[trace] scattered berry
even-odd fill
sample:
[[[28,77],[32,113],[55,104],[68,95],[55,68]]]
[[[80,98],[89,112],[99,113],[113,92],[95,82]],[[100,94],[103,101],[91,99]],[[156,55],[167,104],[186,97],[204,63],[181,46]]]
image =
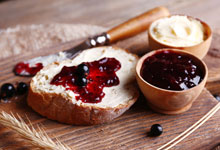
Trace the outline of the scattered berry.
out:
[[[216,94],[212,95],[219,101],[220,101],[220,95]]]
[[[86,86],[88,81],[87,80],[85,77],[78,77],[76,81],[76,84],[79,86]]]
[[[0,94],[1,96],[1,98],[6,99],[7,98],[11,98],[15,93],[15,89],[13,85],[9,83],[6,83],[2,85]]]
[[[151,135],[149,136],[158,136],[162,134],[163,130],[162,126],[158,124],[155,124],[151,126],[151,129],[149,134]]]
[[[19,82],[17,86],[17,94],[20,95],[25,94],[26,93],[28,89],[28,85],[27,84],[23,82]]]
[[[82,63],[83,64],[78,65],[77,69],[77,73],[81,76],[84,76],[89,73],[89,68],[86,64]]]

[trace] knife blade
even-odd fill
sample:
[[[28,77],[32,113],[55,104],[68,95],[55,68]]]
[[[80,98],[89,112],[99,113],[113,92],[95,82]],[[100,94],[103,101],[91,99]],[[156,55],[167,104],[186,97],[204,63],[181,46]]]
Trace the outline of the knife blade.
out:
[[[15,65],[14,70],[15,75],[24,76],[33,76],[41,69],[45,66],[51,63],[56,61],[58,62],[67,59],[71,59],[78,55],[80,52],[86,49],[94,47],[99,46],[107,45],[115,42],[135,35],[148,29],[149,25],[155,20],[160,18],[163,17],[169,16],[169,12],[167,8],[160,6],[162,7],[157,7],[146,12],[127,21],[113,28],[108,31],[96,36],[89,38],[78,45],[74,47],[59,53],[46,56],[42,56],[31,59],[26,61],[20,62]]]

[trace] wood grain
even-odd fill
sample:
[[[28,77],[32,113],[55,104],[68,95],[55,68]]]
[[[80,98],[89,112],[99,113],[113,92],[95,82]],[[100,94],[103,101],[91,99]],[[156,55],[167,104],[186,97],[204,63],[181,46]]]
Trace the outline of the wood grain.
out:
[[[9,103],[5,103],[1,102],[0,109],[16,112],[20,114],[27,114],[30,118],[34,125],[39,123],[44,125],[47,131],[51,136],[54,135],[67,144],[76,149],[155,149],[176,136],[202,117],[202,116],[215,105],[216,101],[208,91],[204,90],[202,94],[193,105],[192,109],[182,115],[172,116],[161,115],[150,111],[142,98],[130,110],[110,124],[95,126],[72,126],[60,124],[41,117],[26,106],[25,96],[21,96]],[[219,27],[220,21],[220,17],[219,0],[193,0],[189,1],[183,0],[171,0],[167,1],[161,0],[128,0],[124,1],[112,0],[102,0],[101,2],[98,0],[61,0],[8,0],[0,3],[0,29],[16,26],[18,24],[25,24],[60,23],[81,23],[98,25],[110,28],[121,23],[150,9],[159,5],[167,6],[172,14],[185,14],[197,17],[208,23],[213,29]],[[211,149],[220,143],[220,127],[219,122],[220,116],[219,112],[214,116],[193,134],[177,145],[172,149],[199,149],[206,150]],[[204,60],[208,65],[210,74],[208,82],[206,86],[209,91],[213,94],[220,94],[219,59],[216,55],[216,51],[218,56],[220,47],[216,39],[219,39],[219,30],[216,34],[211,50]],[[41,55],[39,53],[33,53],[29,52],[21,55],[6,59],[0,61],[0,84],[7,82],[15,83],[19,81],[29,82],[29,78],[16,77],[11,73],[13,65],[17,62],[28,58]],[[23,141],[12,131],[0,126],[0,148],[7,150],[28,150],[33,148]],[[147,46],[147,34],[143,33],[136,38],[132,38],[118,43],[116,45],[124,47],[139,54],[142,54],[148,51]],[[160,137],[154,138],[147,137],[146,133],[153,123],[161,123],[165,131]],[[42,54],[48,54],[53,52],[51,51],[45,52],[44,50],[41,50]],[[68,43],[62,48],[69,48],[72,43]],[[62,46],[54,50],[59,51]]]
[[[121,24],[120,25],[113,28],[106,32],[109,36],[109,43],[113,43],[116,41],[117,41],[128,38],[145,31],[149,28],[150,24],[155,20],[156,20],[160,18],[169,16],[170,14],[168,9],[164,7],[156,7],[144,13]]]
[[[61,0],[10,0],[1,3],[0,6],[0,28],[5,28],[12,27],[18,24],[30,24],[53,23],[76,23],[93,24],[110,28],[123,22],[148,10],[158,6],[165,6],[169,9],[172,14],[185,14],[200,18],[209,24],[213,28],[219,27],[220,21],[218,14],[220,14],[220,10],[219,8],[220,4],[219,0],[173,0],[166,1],[162,0],[123,0],[102,0],[100,3],[100,0]]]
[[[154,150],[172,139],[178,135],[197,121],[214,106],[217,102],[210,93],[205,88],[202,93],[195,102],[190,110],[182,114],[170,116],[152,112],[148,107],[143,96],[141,96],[137,103],[128,111],[120,117],[108,124],[92,126],[75,126],[67,125],[46,119],[36,113],[27,106],[26,101],[26,96],[16,97],[9,103],[1,102],[0,109],[9,112],[11,111],[19,114],[25,118],[26,114],[34,125],[38,124],[42,124],[48,134],[52,137],[56,137],[74,149],[86,149],[91,150],[96,149],[100,150],[107,149],[111,150],[118,149],[150,149]],[[212,118],[192,134],[183,141],[174,147],[173,149],[207,150],[212,148],[220,142],[220,124],[218,123],[220,118],[220,112],[217,112]],[[60,50],[67,49],[80,42],[80,41],[73,41],[49,48],[44,48],[34,52],[28,52],[24,54],[4,59],[0,61],[0,83],[10,82],[16,84],[17,81],[22,81],[29,82],[30,78],[16,77],[12,72],[13,65],[18,62],[29,58],[38,56],[42,54],[46,55]],[[10,130],[0,126],[0,147],[7,150],[24,149],[33,149],[28,144],[21,140],[17,134]],[[116,43],[117,46],[126,48],[140,55],[148,51],[147,44],[143,42],[147,34],[143,33],[135,37]],[[151,125],[157,123],[162,125],[164,129],[164,133],[159,137],[148,137],[147,134]],[[213,66],[214,62],[213,61],[219,60],[211,55],[212,48],[205,59],[208,65],[210,71],[220,66]],[[219,79],[214,76],[209,76],[210,81],[216,81]],[[216,34],[217,38],[214,38],[213,45],[215,47],[216,40],[220,36]]]
[[[71,126],[62,124],[43,118],[26,106],[25,98],[20,98],[15,102],[8,104],[3,104],[0,108],[7,111],[10,111],[21,114],[25,119],[24,114],[27,114],[33,124],[42,124],[47,132],[51,136],[55,136],[63,142],[76,149],[113,149],[155,149],[172,139],[189,127],[198,120],[216,104],[216,101],[210,95],[210,93],[205,90],[197,100],[189,111],[181,115],[169,116],[155,113],[150,110],[142,99],[141,99],[127,112],[122,116],[118,118],[111,123],[102,125],[90,126]],[[219,124],[216,124],[216,120],[220,119],[219,117],[220,113],[219,112],[215,115],[211,119],[195,132],[175,147],[173,149],[183,149],[187,148],[192,149],[202,149],[206,150],[216,145],[219,139],[218,132]],[[22,149],[29,148],[24,145],[18,139],[16,134],[10,130],[0,127],[0,135],[6,137],[0,141],[0,147],[7,149]],[[154,138],[146,136],[148,131],[153,123],[160,123],[164,129],[164,133],[160,137]],[[211,131],[217,134],[210,134]]]
[[[206,86],[212,94],[217,95],[215,94],[220,94],[220,65],[219,67],[220,61],[220,30],[216,30],[216,32],[213,36],[213,41],[211,45],[211,47],[209,51],[207,56],[204,59],[204,60],[208,66],[209,70],[209,78],[207,83]]]
[[[161,0],[128,0],[124,1],[112,0],[102,0],[102,3],[98,0],[83,0],[85,1],[77,0],[61,0],[63,1],[57,0],[8,0],[0,3],[0,29],[4,29],[9,27],[13,27],[19,24],[23,25],[53,23],[76,23],[93,24],[106,27],[111,28],[123,22],[148,10],[158,6],[164,6],[169,9],[171,14],[184,14],[196,17],[206,22],[210,25],[212,29],[218,28],[220,23],[220,16],[219,18],[220,10],[219,8],[220,4],[220,0],[192,0],[188,1],[184,0],[171,0],[167,1]],[[220,94],[219,84],[213,81],[214,86],[210,85],[207,85],[211,92],[216,94]],[[140,47],[138,43],[132,47]]]

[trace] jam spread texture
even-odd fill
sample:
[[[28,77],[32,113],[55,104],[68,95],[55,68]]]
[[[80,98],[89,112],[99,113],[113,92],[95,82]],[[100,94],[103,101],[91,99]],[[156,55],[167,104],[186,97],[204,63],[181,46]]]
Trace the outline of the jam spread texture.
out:
[[[17,64],[16,65],[14,69],[14,73],[17,75],[33,76],[39,71],[43,68],[43,64],[42,63],[38,63],[33,66],[29,66],[31,65],[28,63],[21,62]]]
[[[119,79],[116,74],[116,70],[117,71],[121,68],[121,64],[120,63],[117,59],[113,58],[106,58],[106,57],[97,61],[89,62],[85,62],[77,66],[72,66],[70,67],[64,66],[60,72],[56,75],[55,76],[50,83],[50,84],[55,85],[61,85],[67,89],[65,90],[71,90],[77,95],[75,96],[76,100],[80,100],[85,103],[99,103],[105,95],[103,91],[104,86],[105,87],[110,87],[115,86],[119,84]]]
[[[194,60],[186,56],[170,50],[165,50],[167,51],[161,51],[157,52],[153,55],[145,59],[140,72],[143,79],[149,83],[160,88],[166,89],[169,90],[175,90],[179,91],[188,89],[193,87],[197,85],[203,80],[204,76],[204,74],[201,69],[196,64]]]

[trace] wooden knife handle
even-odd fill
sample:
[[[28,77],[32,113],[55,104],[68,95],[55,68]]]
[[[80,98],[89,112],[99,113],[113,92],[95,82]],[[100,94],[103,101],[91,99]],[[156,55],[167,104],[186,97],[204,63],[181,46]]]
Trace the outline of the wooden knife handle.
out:
[[[148,29],[149,25],[155,20],[160,18],[163,17],[169,16],[169,12],[167,8],[160,6],[162,7],[157,7],[146,12],[129,20],[124,23],[117,26],[108,31],[107,30],[108,39],[109,37],[109,42],[112,43],[135,35]]]

